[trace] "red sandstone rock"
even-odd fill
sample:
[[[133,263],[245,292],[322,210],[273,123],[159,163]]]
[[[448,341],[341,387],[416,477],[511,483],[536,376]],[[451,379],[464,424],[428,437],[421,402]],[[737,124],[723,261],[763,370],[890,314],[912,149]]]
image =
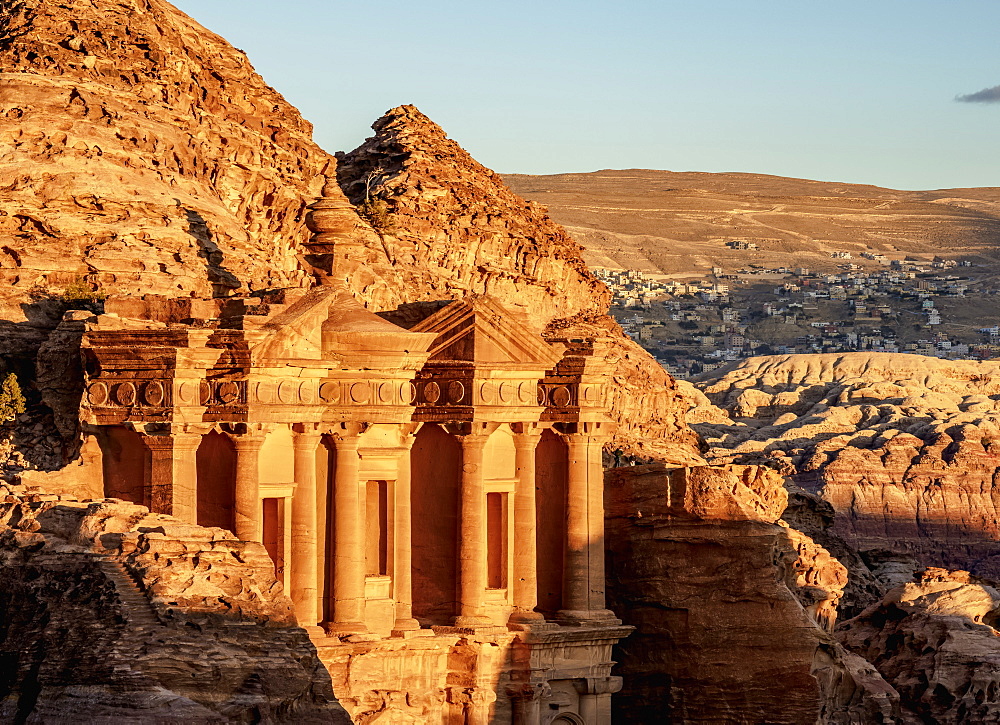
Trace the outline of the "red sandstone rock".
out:
[[[609,606],[637,632],[616,647],[615,654],[625,685],[613,702],[621,722],[742,722],[803,723],[892,722],[899,703],[895,691],[862,659],[844,651],[828,634],[846,577],[844,567],[804,535],[777,524],[786,499],[779,475],[757,467],[666,469],[660,465],[612,469],[607,476]]]
[[[746,360],[698,384],[706,395],[732,417],[727,423],[710,413],[707,401],[698,404],[696,427],[710,443],[709,459],[778,464],[805,490],[816,493],[833,508],[834,518],[827,532],[863,552],[886,551],[913,557],[924,564],[968,569],[983,576],[1000,576],[996,545],[1000,538],[1000,489],[996,484],[1000,463],[1000,425],[996,416],[1000,387],[1000,365],[994,362],[948,361],[914,355],[849,353],[843,354],[772,356]]]

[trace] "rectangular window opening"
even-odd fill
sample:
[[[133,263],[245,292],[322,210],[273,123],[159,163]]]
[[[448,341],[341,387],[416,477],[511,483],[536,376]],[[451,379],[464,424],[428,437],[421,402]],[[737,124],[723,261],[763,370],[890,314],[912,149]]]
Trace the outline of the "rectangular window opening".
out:
[[[381,576],[388,575],[388,565],[389,561],[388,550],[389,535],[388,486],[388,481],[368,481],[366,495],[366,564],[368,576]]]
[[[488,587],[492,589],[500,589],[506,587],[507,571],[507,493],[487,493],[487,507]]]

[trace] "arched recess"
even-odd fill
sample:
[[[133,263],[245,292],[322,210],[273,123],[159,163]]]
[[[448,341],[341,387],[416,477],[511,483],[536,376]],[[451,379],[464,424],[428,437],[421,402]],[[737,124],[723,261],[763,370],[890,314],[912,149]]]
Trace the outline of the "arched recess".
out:
[[[151,461],[150,453],[139,434],[124,426],[101,426],[99,430],[99,444],[101,449],[104,496],[128,501],[141,505],[150,505],[146,492],[146,483]]]
[[[551,619],[562,606],[563,573],[566,532],[567,479],[568,473],[568,448],[561,438],[550,430],[545,430],[536,449],[536,518],[538,610]]]
[[[560,713],[556,718],[550,721],[549,725],[586,725],[583,719],[574,713]]]
[[[424,625],[448,625],[456,613],[457,599],[458,514],[461,479],[461,446],[457,439],[435,424],[425,424],[417,434],[411,453],[412,561],[413,616]]]
[[[202,526],[219,527],[234,532],[236,452],[235,447],[229,437],[215,430],[204,436],[197,452],[197,523]]]

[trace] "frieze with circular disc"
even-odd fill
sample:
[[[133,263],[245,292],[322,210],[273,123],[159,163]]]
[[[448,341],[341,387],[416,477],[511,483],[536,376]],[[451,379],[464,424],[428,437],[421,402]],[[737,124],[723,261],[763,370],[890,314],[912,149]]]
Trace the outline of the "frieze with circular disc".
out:
[[[367,402],[371,396],[371,387],[369,383],[365,382],[357,382],[351,385],[350,392],[351,400],[356,403],[362,404]]]
[[[400,385],[399,391],[402,404],[407,405],[411,405],[416,399],[417,392],[416,387],[412,382],[405,382]]]
[[[199,382],[191,381],[183,381],[178,387],[178,398],[181,403],[190,405],[195,404],[200,386]]]
[[[498,390],[498,396],[500,401],[506,403],[511,402],[514,396],[514,387],[512,383],[508,381],[504,381],[500,383]]]
[[[299,385],[298,392],[298,397],[301,403],[312,404],[315,400],[315,383],[312,381],[304,381]]]
[[[378,397],[380,403],[387,404],[393,402],[394,385],[388,382],[383,382],[378,387]]]
[[[122,406],[132,406],[136,401],[136,386],[131,382],[123,382],[117,384],[113,389],[113,398],[115,403]]]
[[[223,404],[232,404],[238,402],[239,396],[239,387],[237,383],[233,381],[223,381],[217,384],[216,393],[216,398]]]
[[[484,404],[492,404],[495,400],[495,384],[491,382],[483,382],[480,387],[480,398]]]
[[[461,381],[451,381],[448,385],[448,398],[451,403],[456,404],[461,403],[465,395],[465,387]]]
[[[154,380],[146,383],[143,389],[143,400],[148,406],[158,407],[164,404],[166,396],[163,384],[159,381]]]
[[[278,385],[277,396],[280,403],[287,404],[292,404],[298,401],[298,383],[295,381],[285,380]]]
[[[528,404],[535,396],[535,392],[533,389],[533,383],[526,381],[519,384],[518,389],[518,395],[519,401],[523,404]]]
[[[440,400],[441,392],[439,384],[433,381],[431,381],[424,385],[422,392],[424,401],[430,404],[435,404]]]
[[[319,390],[319,395],[323,402],[330,404],[334,404],[339,402],[341,398],[341,386],[339,382],[328,381],[321,383]]]
[[[549,397],[555,407],[567,407],[570,403],[572,398],[570,390],[565,386],[558,386],[551,391]]]
[[[549,406],[548,391],[545,386],[537,386],[537,404],[540,406]]]
[[[88,388],[88,402],[94,406],[104,406],[108,401],[109,396],[107,386],[102,382],[98,381],[90,384]]]
[[[199,384],[199,404],[207,406],[212,403],[212,390],[210,385],[207,381],[203,380]]]
[[[261,381],[254,384],[253,389],[253,398],[255,402],[262,403],[270,403],[274,401],[274,388],[273,383],[266,381]]]

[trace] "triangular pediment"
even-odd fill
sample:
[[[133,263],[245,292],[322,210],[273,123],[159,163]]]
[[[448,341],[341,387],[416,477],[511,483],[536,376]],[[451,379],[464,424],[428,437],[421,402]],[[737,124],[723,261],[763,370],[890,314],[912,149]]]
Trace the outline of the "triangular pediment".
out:
[[[429,362],[464,362],[486,367],[513,368],[550,369],[561,359],[564,349],[562,345],[550,345],[536,332],[530,329],[497,301],[485,295],[479,295],[450,303],[410,329],[414,332],[435,333],[436,337],[430,347]]]

